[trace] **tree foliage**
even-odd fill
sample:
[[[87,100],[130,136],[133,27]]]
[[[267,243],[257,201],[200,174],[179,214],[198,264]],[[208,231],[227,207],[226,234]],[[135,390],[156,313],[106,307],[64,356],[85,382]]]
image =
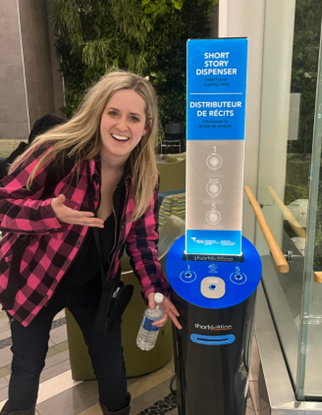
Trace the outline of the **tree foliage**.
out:
[[[322,11],[322,0],[297,0],[294,34],[292,81],[291,92],[296,92],[301,93],[301,100],[299,132],[299,141],[292,143],[292,150],[301,153],[305,157],[307,153],[311,153],[312,146],[315,106],[318,64]]]
[[[301,93],[301,101],[299,131],[299,140],[292,143],[292,150],[302,155],[302,162],[307,154],[312,152],[312,148],[314,131],[314,120],[316,108],[316,94],[321,30],[322,8],[322,4],[321,0],[297,0],[296,9],[295,28],[293,58],[292,85],[292,92],[296,92]],[[322,270],[322,182],[320,176],[316,224],[314,258],[314,270]],[[296,190],[296,195],[291,195],[290,189],[286,189],[286,199],[309,198],[309,188],[298,183],[297,186],[293,186]],[[298,193],[302,190],[302,195]],[[321,84],[318,88],[322,88]]]
[[[66,86],[66,106],[63,110],[69,118],[77,107],[85,90],[99,79],[105,73],[116,68],[128,70],[148,77],[158,92],[161,122],[185,122],[185,84],[186,42],[187,38],[209,38],[211,33],[210,18],[214,12],[214,8],[218,0],[58,0],[52,0],[50,15],[57,30],[56,50],[63,57],[61,66]]]

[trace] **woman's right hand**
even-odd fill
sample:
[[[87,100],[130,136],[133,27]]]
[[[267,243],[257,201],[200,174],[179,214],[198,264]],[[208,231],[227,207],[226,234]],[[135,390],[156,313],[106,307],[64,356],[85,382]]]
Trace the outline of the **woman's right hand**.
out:
[[[77,211],[68,207],[64,204],[66,198],[62,193],[57,198],[52,199],[51,205],[54,211],[59,222],[63,223],[93,227],[104,228],[104,223],[102,219],[96,218],[94,217],[94,213],[90,212]]]

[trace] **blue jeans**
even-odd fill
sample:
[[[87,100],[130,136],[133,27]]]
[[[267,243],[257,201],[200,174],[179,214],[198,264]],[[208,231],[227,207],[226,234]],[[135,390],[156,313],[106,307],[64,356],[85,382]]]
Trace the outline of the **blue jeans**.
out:
[[[49,334],[54,317],[58,312],[67,307],[76,319],[83,333],[89,352],[98,383],[99,397],[101,403],[111,412],[118,412],[127,406],[128,402],[127,386],[121,338],[121,329],[120,324],[105,336],[93,330],[101,290],[100,279],[93,279],[82,286],[65,291],[58,291],[52,298],[48,305],[42,309],[28,327],[24,327],[15,320],[11,324],[13,345],[11,349],[13,353],[12,372],[9,387],[9,398],[12,411],[20,411],[27,410],[33,406],[37,399],[39,384],[39,377],[44,366],[48,346]]]

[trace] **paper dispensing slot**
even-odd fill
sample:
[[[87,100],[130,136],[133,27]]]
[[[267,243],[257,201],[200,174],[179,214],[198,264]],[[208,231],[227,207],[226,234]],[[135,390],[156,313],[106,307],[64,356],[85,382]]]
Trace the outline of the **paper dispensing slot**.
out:
[[[214,346],[218,346],[230,344],[234,342],[235,340],[235,336],[231,334],[223,335],[205,335],[194,333],[192,334],[191,334],[190,338],[194,343],[198,343],[204,345]]]

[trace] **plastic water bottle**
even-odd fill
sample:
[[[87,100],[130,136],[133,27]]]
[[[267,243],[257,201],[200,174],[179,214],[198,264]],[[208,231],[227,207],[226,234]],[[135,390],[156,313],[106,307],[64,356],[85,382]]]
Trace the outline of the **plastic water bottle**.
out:
[[[149,309],[148,306],[145,311],[139,331],[137,336],[136,343],[139,348],[145,351],[151,350],[155,345],[158,335],[159,331],[159,327],[152,326],[152,322],[153,323],[159,320],[163,317],[164,313],[163,301],[164,297],[162,293],[157,293],[154,295],[154,299],[156,306],[154,310]]]

